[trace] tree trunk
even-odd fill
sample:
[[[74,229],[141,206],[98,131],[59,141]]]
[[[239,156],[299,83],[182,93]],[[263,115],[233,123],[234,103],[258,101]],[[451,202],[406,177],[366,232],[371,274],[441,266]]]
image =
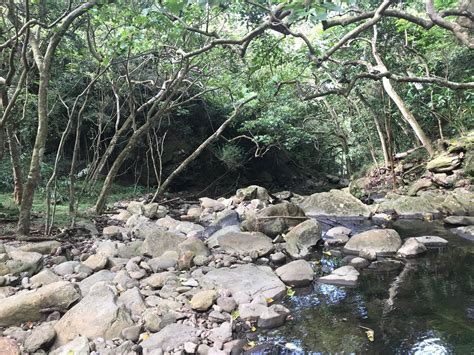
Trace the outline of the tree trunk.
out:
[[[240,113],[244,105],[253,100],[258,96],[254,95],[244,101],[238,105],[231,116],[225,121],[221,125],[217,130],[202,143],[198,147],[195,151],[191,154],[177,167],[159,187],[154,195],[153,200],[156,201],[167,189],[173,180],[184,170],[189,166],[189,164],[197,158],[207,146],[220,136],[225,129]]]
[[[433,156],[435,152],[430,139],[428,137],[423,130],[412,113],[406,105],[402,98],[401,98],[393,87],[391,81],[387,77],[383,77],[382,82],[384,89],[396,105],[401,113],[403,117],[411,127],[416,135],[423,145],[428,152],[430,156]],[[377,28],[374,24],[374,35],[372,41],[372,53],[377,63],[378,69],[382,72],[387,72],[388,70],[377,51],[376,47],[377,35]]]
[[[373,108],[366,99],[359,91],[357,94],[362,103],[365,105],[370,112],[373,117],[374,122],[380,142],[384,159],[385,168],[386,167],[388,167],[390,163],[390,159],[389,154],[387,147],[385,138],[377,114]]]
[[[9,146],[10,155],[12,166],[12,170],[14,182],[14,189],[13,193],[16,205],[21,205],[22,199],[23,186],[22,179],[20,154],[20,146],[18,143],[16,135],[14,131],[11,127],[7,126],[7,129],[6,129]]]

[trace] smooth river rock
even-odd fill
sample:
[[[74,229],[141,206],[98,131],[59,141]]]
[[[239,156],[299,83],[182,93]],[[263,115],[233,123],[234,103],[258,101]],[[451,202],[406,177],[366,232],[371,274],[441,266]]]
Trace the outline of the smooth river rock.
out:
[[[372,252],[379,256],[394,255],[402,245],[402,241],[398,233],[392,229],[376,229],[367,231],[355,235],[344,245],[344,253],[358,255],[362,251]]]
[[[314,272],[311,266],[307,261],[303,260],[296,260],[298,261],[293,261],[275,270],[276,273],[285,284],[297,287],[303,287],[309,285],[312,281],[314,276]]]
[[[264,234],[259,232],[230,232],[217,237],[217,243],[221,248],[227,252],[242,254],[246,254],[257,250],[258,256],[262,256],[266,255],[272,251],[274,247],[271,239]]]
[[[404,243],[402,247],[398,250],[397,254],[402,257],[408,258],[412,257],[416,257],[418,255],[423,253],[427,250],[426,246],[415,238],[408,238]]]
[[[283,297],[286,293],[286,288],[283,282],[275,274],[270,267],[264,266],[258,266],[251,264],[247,264],[232,268],[226,268],[214,269],[208,272],[202,279],[202,283],[206,284],[210,288],[214,287],[218,290],[223,289],[229,289],[233,294],[241,292],[246,292],[254,298],[258,295],[262,295],[266,298],[270,298],[277,299]]]
[[[124,305],[120,305],[117,301],[117,296],[110,286],[105,283],[98,283],[92,287],[88,295],[66,313],[54,326],[57,335],[54,347],[58,347],[65,344],[79,336],[84,336],[90,339],[101,337],[105,339],[112,339],[120,336],[123,329],[133,324],[128,311]]]
[[[359,273],[356,269],[352,266],[347,265],[334,270],[330,275],[325,276],[318,279],[318,281],[322,283],[340,286],[356,286],[358,281]]]
[[[313,219],[309,219],[299,224],[291,229],[284,237],[286,243],[285,247],[289,255],[293,258],[302,258],[306,257],[309,253],[311,248],[315,246],[321,238],[321,228],[318,222]]]
[[[64,281],[60,281],[44,286],[34,291],[12,296],[1,300],[0,313],[0,327],[6,327],[12,325],[17,325],[23,322],[42,320],[48,315],[42,311],[49,308],[64,312],[75,302],[80,299],[80,293],[76,286],[71,283]]]
[[[299,206],[303,209],[307,216],[316,216],[347,217],[361,217],[368,218],[371,214],[370,208],[355,197],[350,194],[340,190],[333,189],[328,192],[315,193],[315,194],[301,198],[298,202]]]
[[[197,329],[191,326],[182,324],[169,324],[159,332],[152,335],[146,340],[141,343],[141,345],[144,351],[144,354],[151,354],[151,351],[156,350],[162,349],[164,351],[171,350],[180,346],[189,341],[194,340],[197,336]]]

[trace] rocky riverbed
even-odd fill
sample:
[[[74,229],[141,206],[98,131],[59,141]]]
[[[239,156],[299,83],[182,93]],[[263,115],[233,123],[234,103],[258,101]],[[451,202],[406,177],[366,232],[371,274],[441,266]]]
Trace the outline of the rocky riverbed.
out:
[[[203,197],[198,204],[183,203],[178,210],[170,210],[164,205],[135,201],[117,205],[106,226],[98,230],[93,223],[81,223],[82,236],[34,243],[6,242],[0,246],[0,349],[10,349],[8,353],[95,354],[148,354],[175,353],[222,354],[239,353],[258,345],[246,336],[262,329],[273,329],[292,321],[291,310],[281,303],[298,289],[315,283],[353,287],[358,285],[364,276],[362,270],[386,271],[402,269],[409,258],[421,257],[432,247],[446,246],[448,241],[433,234],[402,239],[396,230],[383,226],[394,219],[410,216],[430,220],[443,216],[464,238],[472,237],[473,193],[463,188],[426,197],[437,205],[409,199],[405,196],[394,196],[369,207],[347,193],[338,190],[306,196],[296,196],[289,192],[270,194],[263,187],[251,186],[240,190],[231,198],[215,200]],[[339,258],[340,267],[327,271],[312,254],[316,251]],[[372,220],[370,230],[359,232],[341,225],[337,221],[355,219]]]

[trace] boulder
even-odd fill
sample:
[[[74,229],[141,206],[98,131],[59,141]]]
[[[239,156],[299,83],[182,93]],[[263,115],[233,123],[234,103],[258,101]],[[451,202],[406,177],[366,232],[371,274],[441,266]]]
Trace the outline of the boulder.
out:
[[[47,349],[54,339],[56,335],[56,333],[52,325],[46,323],[36,327],[35,327],[25,340],[24,347],[25,351],[33,353],[40,349]]]
[[[328,192],[316,193],[310,196],[304,197],[297,200],[298,205],[302,208],[306,215],[313,217],[321,216],[330,217],[360,217],[369,218],[371,214],[370,208],[355,197],[348,193],[338,190],[333,189]]]
[[[218,327],[211,330],[209,335],[209,339],[216,344],[222,344],[224,343],[232,340],[232,324],[229,322],[225,322]]]
[[[225,251],[230,253],[247,254],[256,251],[260,257],[266,255],[272,251],[274,247],[271,239],[264,234],[259,232],[230,232],[217,237],[217,245]]]
[[[309,285],[312,281],[314,276],[314,272],[311,266],[307,261],[303,260],[296,260],[298,261],[293,261],[285,265],[280,267],[275,270],[276,273],[285,284],[297,287],[301,287]]]
[[[391,193],[392,194],[387,194],[385,200],[377,206],[377,213],[386,213],[392,215],[394,210],[399,217],[414,218],[423,217],[428,214],[432,215],[436,215],[440,214],[440,204],[444,201],[444,197],[435,196],[428,191],[420,194],[420,196],[404,196]]]
[[[474,241],[474,226],[470,225],[472,226],[464,226],[456,228],[454,230],[455,233],[464,238]]]
[[[176,266],[178,262],[179,256],[178,252],[174,251],[166,251],[160,256],[152,259],[148,261],[148,265],[152,268],[153,272],[158,272],[163,271]]]
[[[234,297],[236,293],[245,292],[254,297],[262,295],[266,298],[270,298],[277,299],[283,297],[286,293],[286,288],[282,281],[276,276],[270,267],[264,266],[258,266],[251,264],[247,264],[238,266],[234,268],[227,268],[213,269],[203,276],[201,285],[206,285],[206,288],[214,288],[218,290],[229,289]]]
[[[118,226],[107,226],[103,228],[102,235],[106,238],[114,239],[118,239],[120,240],[124,237],[122,236],[127,234],[127,230],[125,228]]]
[[[7,252],[9,259],[5,261],[0,263],[0,277],[8,274],[15,275],[20,275],[21,273],[25,273],[29,276],[33,275],[40,270],[43,264],[43,257],[40,253],[34,252],[28,252],[17,249],[12,249]]]
[[[178,248],[181,254],[187,251],[189,251],[193,252],[194,256],[209,256],[210,253],[209,250],[202,240],[198,238],[194,237],[188,237],[187,239],[178,245]]]
[[[15,340],[5,337],[0,337],[0,354],[3,355],[20,355],[20,350]]]
[[[71,354],[78,355],[86,355],[90,354],[89,340],[83,336],[78,336],[78,337],[58,348],[54,350],[49,353],[51,355],[73,355]]]
[[[162,351],[168,351],[179,347],[185,343],[194,340],[198,335],[198,330],[190,325],[178,324],[169,324],[157,333],[153,334],[147,339],[141,343],[142,348],[145,354],[150,353],[154,350],[162,349]]]
[[[130,201],[128,205],[127,206],[127,210],[130,214],[135,215],[142,215],[143,213],[144,203],[142,202],[134,201]]]
[[[74,269],[80,264],[78,261],[72,260],[74,261],[69,261],[63,262],[53,267],[53,271],[58,275],[63,276],[69,275],[74,273]]]
[[[100,254],[94,254],[90,256],[82,263],[86,266],[94,271],[96,271],[104,269],[109,259],[105,256]]]
[[[293,258],[302,258],[306,257],[309,253],[310,249],[315,246],[321,238],[321,228],[318,222],[313,219],[309,219],[299,224],[290,230],[284,237],[286,243],[285,247],[289,255]]]
[[[433,183],[430,179],[426,178],[421,178],[423,179],[418,180],[412,184],[408,190],[407,194],[410,196],[416,196],[418,192],[418,191],[427,189],[433,185]]]
[[[283,325],[290,312],[287,308],[281,305],[272,305],[265,310],[260,316],[258,320],[257,325],[259,328],[263,328],[268,329],[275,328]]]
[[[406,258],[415,257],[420,254],[424,253],[427,249],[426,246],[415,238],[408,238],[404,243],[402,247],[398,250],[397,254],[402,257]]]
[[[139,316],[146,310],[146,305],[140,292],[138,287],[133,287],[120,294],[118,302],[123,305],[127,308],[131,315]]]
[[[359,273],[356,269],[352,266],[347,265],[334,270],[330,275],[325,276],[318,279],[319,282],[338,286],[353,286],[357,285]]]
[[[330,229],[325,233],[325,237],[328,238],[333,238],[341,236],[350,236],[352,232],[351,229],[348,228],[343,226],[337,226],[339,227],[334,227]]]
[[[285,202],[267,207],[254,214],[247,214],[246,219],[242,224],[242,229],[249,231],[259,231],[273,238],[285,232],[290,228],[295,226],[302,222],[305,218],[297,218],[300,217],[305,217],[303,210],[294,204],[286,201]]]
[[[19,249],[26,252],[34,252],[46,255],[48,255],[52,253],[56,250],[61,246],[61,243],[57,241],[53,240],[51,241],[46,241],[31,243],[21,246]]]
[[[168,212],[168,209],[164,206],[162,206],[157,203],[151,203],[144,205],[142,209],[143,213],[144,216],[151,219],[157,219],[162,218],[166,216]]]
[[[12,296],[2,299],[0,310],[0,327],[5,327],[29,321],[35,321],[44,319],[48,315],[43,311],[50,308],[64,312],[75,302],[80,299],[80,294],[75,285],[64,281],[49,284],[33,291]]]
[[[263,201],[269,201],[270,197],[270,196],[268,192],[265,188],[255,185],[250,185],[250,186],[243,188],[237,190],[236,195],[236,199],[241,202],[242,201],[250,201],[254,199],[257,199]]]
[[[110,219],[116,220],[122,222],[127,222],[127,221],[132,215],[131,213],[126,210],[118,210],[118,213],[116,214],[111,215]]]
[[[84,279],[79,283],[80,290],[83,297],[87,295],[91,289],[96,283],[112,281],[116,275],[116,273],[109,270],[102,270]]]
[[[62,279],[57,275],[49,269],[45,269],[30,278],[30,282],[32,285],[41,286],[47,285],[56,282],[62,281]]]
[[[214,303],[217,297],[217,292],[213,290],[205,290],[197,293],[193,296],[190,302],[191,308],[198,311],[207,311]]]
[[[449,172],[455,169],[461,165],[461,160],[458,155],[448,154],[443,154],[433,159],[427,163],[427,170],[438,173]]]
[[[238,309],[239,313],[239,317],[244,321],[254,322],[258,320],[262,314],[264,314],[267,310],[267,306],[263,304],[257,303],[242,303],[244,304],[240,304]]]
[[[154,258],[162,255],[166,251],[172,250],[173,251],[179,252],[179,244],[185,241],[187,238],[181,235],[158,229],[156,233],[148,235],[144,241],[141,249],[143,254]]]
[[[472,216],[449,216],[443,219],[444,223],[451,225],[463,226],[474,225],[474,217]]]
[[[371,252],[375,252],[377,256],[381,256],[392,255],[396,253],[402,244],[401,238],[395,230],[391,229],[377,229],[366,231],[355,235],[344,245],[344,253],[358,255],[363,250]]]
[[[123,329],[133,324],[128,311],[124,306],[119,304],[115,293],[110,286],[105,283],[100,283],[93,286],[87,296],[67,312],[64,315],[54,326],[57,334],[54,347],[62,346],[80,335],[92,339],[99,337],[106,339],[112,339],[120,336]]]
[[[224,210],[226,206],[222,203],[213,199],[205,197],[199,199],[199,200],[201,203],[201,207],[204,209],[209,209],[213,211],[214,212],[216,212]]]
[[[448,241],[446,239],[436,236],[421,236],[419,237],[415,237],[415,239],[419,242],[423,244],[427,247],[443,247],[448,245]]]

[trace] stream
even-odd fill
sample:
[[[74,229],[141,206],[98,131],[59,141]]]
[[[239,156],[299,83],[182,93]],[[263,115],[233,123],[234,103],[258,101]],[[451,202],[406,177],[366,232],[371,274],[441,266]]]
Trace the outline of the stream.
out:
[[[248,353],[255,354],[338,353],[391,354],[474,354],[474,243],[451,233],[441,221],[429,222],[417,220],[399,220],[386,226],[397,230],[402,238],[426,235],[436,235],[449,240],[449,247],[431,249],[423,256],[408,260],[402,270],[391,272],[362,271],[358,286],[354,288],[332,286],[314,282],[310,288],[296,290],[296,294],[282,303],[291,310],[293,319],[278,329],[257,332],[255,341],[258,345]],[[319,254],[311,259],[320,263],[325,271],[338,267],[340,258]],[[353,229],[353,233],[373,228],[367,221],[355,222],[337,221]],[[370,342],[363,327],[374,330],[375,340]],[[322,223],[326,228],[332,227]]]

